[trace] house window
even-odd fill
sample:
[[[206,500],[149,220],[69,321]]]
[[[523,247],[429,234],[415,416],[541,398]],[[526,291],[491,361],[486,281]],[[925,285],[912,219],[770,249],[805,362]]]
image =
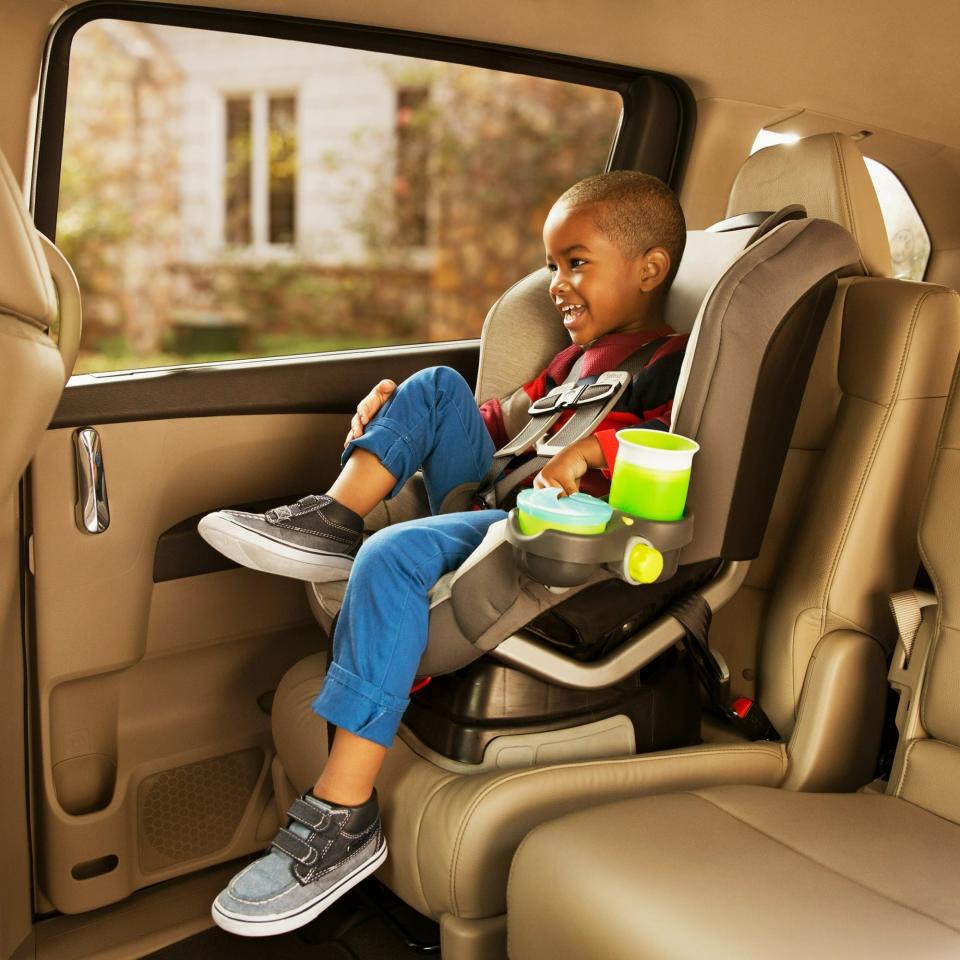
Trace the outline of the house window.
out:
[[[226,97],[225,102],[224,230],[224,242],[230,246],[292,245],[295,241],[297,158],[296,99],[290,95],[279,96],[258,92],[251,95]]]

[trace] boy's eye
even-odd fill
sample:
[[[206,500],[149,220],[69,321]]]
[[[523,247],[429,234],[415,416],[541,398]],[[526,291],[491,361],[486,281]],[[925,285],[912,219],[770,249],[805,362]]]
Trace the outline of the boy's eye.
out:
[[[552,262],[547,262],[546,266],[549,272],[554,273],[557,269],[557,265]]]
[[[585,264],[587,261],[581,258],[571,258],[570,264],[572,268],[576,268]]]

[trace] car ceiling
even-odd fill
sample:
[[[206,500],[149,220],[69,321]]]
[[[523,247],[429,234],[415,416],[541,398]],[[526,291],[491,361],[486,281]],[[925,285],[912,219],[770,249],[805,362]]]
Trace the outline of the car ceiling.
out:
[[[804,0],[593,0],[588,4],[557,0],[488,0],[483,4],[413,0],[400,4],[390,0],[291,0],[208,3],[204,5],[364,23],[529,47],[560,53],[639,66],[681,76],[689,83],[697,99],[726,98],[830,115],[960,149],[960,100],[957,83],[956,37],[960,34],[960,5],[952,0],[847,0]]]

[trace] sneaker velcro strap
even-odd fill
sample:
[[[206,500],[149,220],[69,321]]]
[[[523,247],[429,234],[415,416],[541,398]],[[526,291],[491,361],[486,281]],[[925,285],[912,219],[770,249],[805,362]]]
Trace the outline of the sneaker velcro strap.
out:
[[[305,866],[311,866],[316,862],[319,856],[319,851],[307,842],[285,828],[281,828],[272,843],[273,847]]]
[[[283,522],[310,512],[324,506],[331,501],[329,497],[318,495],[309,495],[302,498],[292,505],[283,505],[266,511],[265,515],[268,520],[275,523]]]
[[[291,818],[315,831],[321,829],[329,819],[326,813],[304,799],[296,798],[286,814]]]

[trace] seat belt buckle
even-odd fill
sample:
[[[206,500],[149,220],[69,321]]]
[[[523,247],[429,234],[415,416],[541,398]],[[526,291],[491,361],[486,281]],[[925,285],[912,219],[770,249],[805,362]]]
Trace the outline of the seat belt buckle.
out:
[[[779,735],[772,723],[757,702],[747,697],[739,697],[730,704],[727,714],[728,719],[733,727],[738,730],[751,741],[766,740],[780,740]]]
[[[543,397],[533,402],[528,409],[529,415],[534,416],[553,413],[576,405],[579,398],[589,385],[575,385],[568,387],[562,385],[555,388]]]
[[[620,389],[630,377],[624,371],[606,371],[593,382],[556,387],[543,397],[533,402],[528,409],[528,413],[532,416],[547,414],[584,405],[606,401]]]

